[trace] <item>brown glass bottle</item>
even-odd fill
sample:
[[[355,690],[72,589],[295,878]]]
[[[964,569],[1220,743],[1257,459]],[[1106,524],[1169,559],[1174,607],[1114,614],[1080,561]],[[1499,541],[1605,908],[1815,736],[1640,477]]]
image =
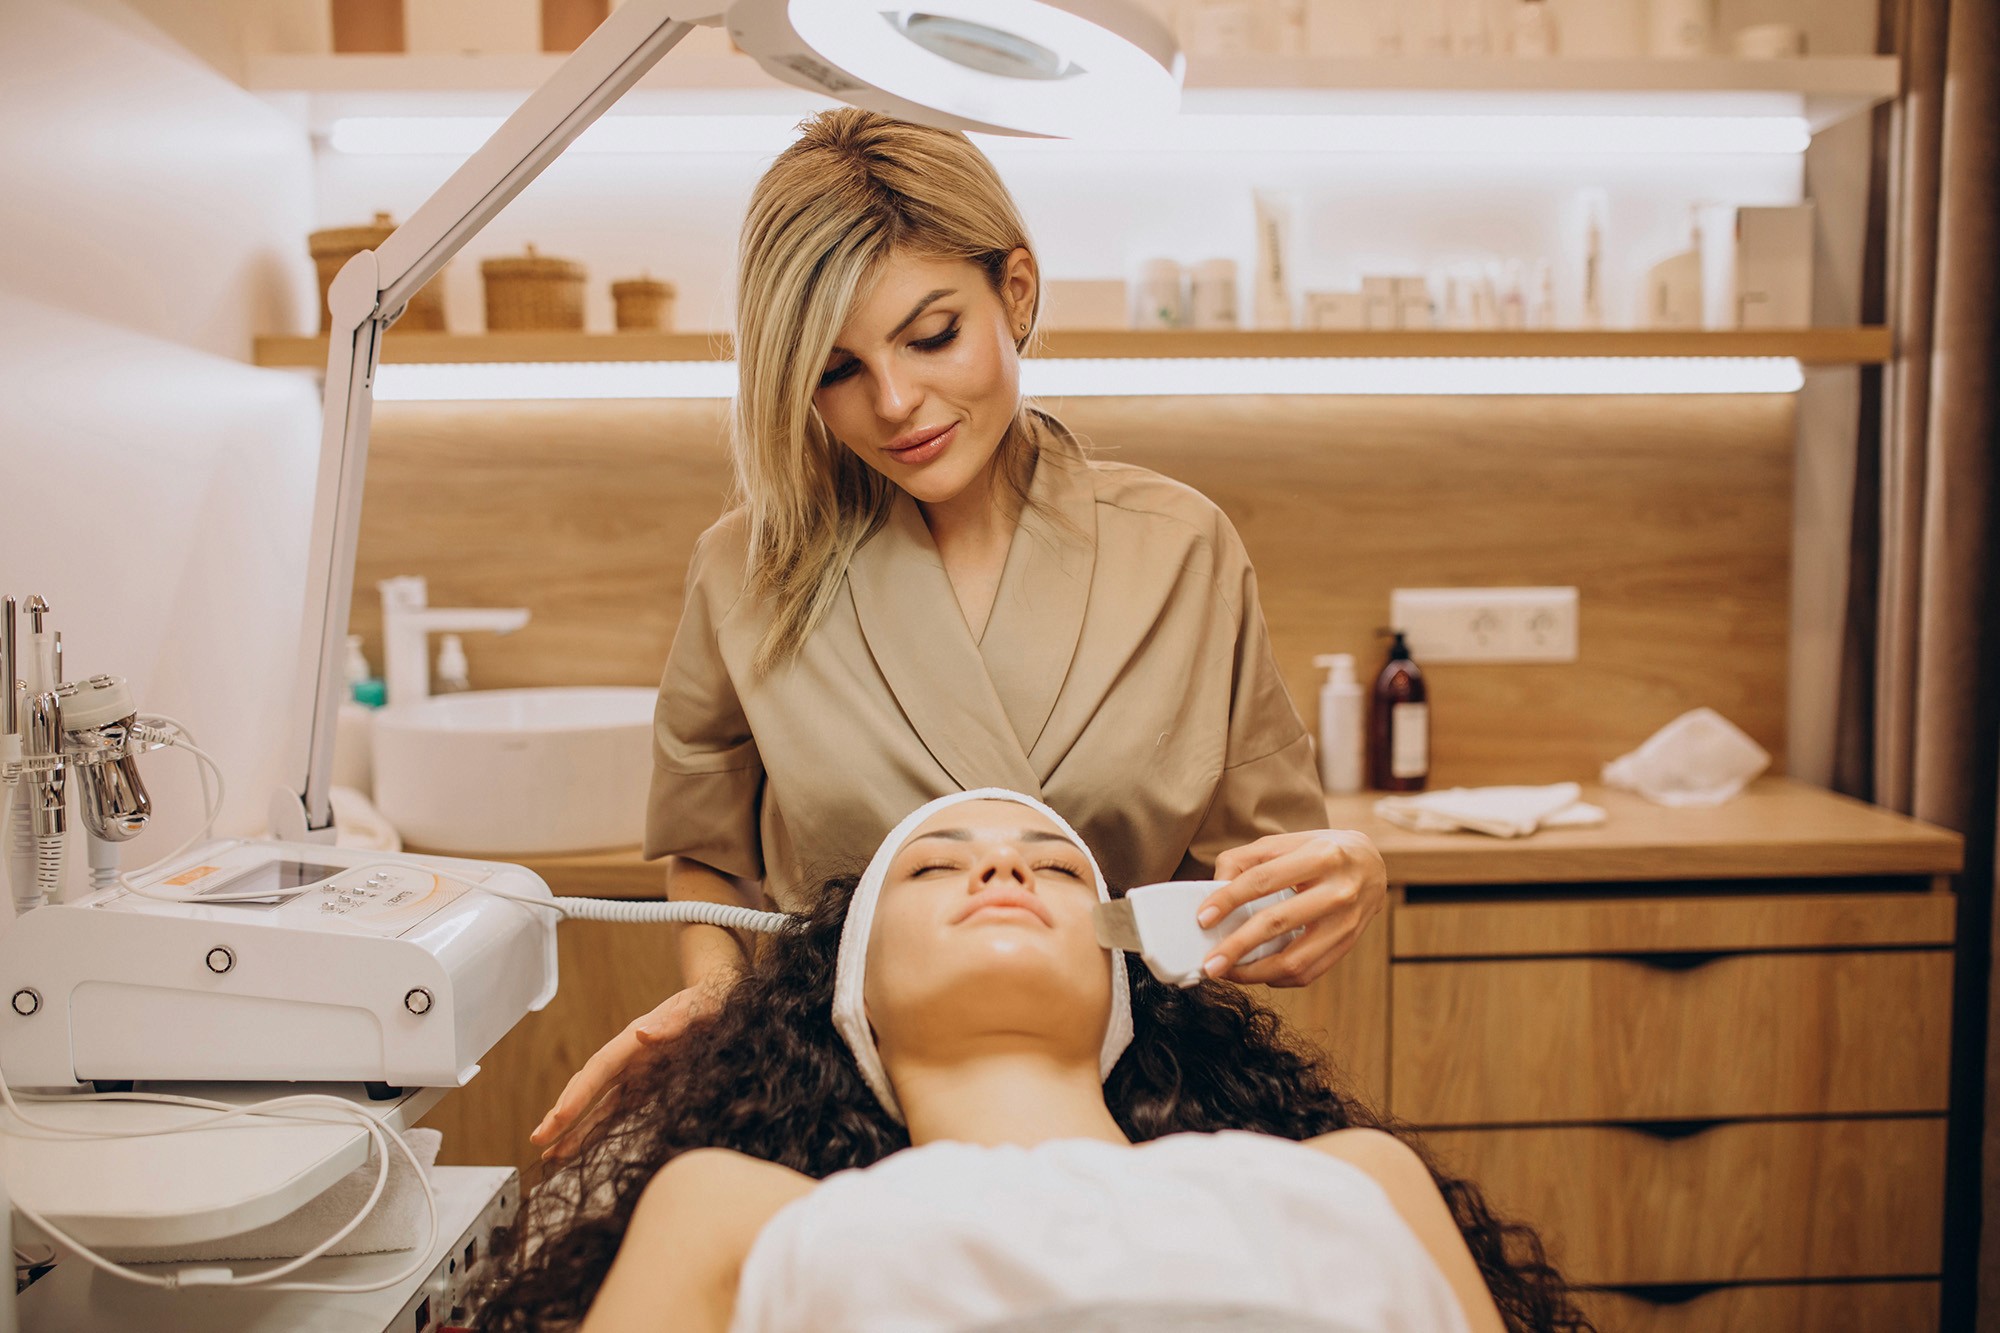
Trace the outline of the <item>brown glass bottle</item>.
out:
[[[1430,769],[1427,691],[1422,672],[1410,656],[1403,631],[1392,630],[1393,640],[1388,657],[1373,686],[1368,747],[1370,784],[1376,790],[1395,792],[1421,791],[1426,785]]]

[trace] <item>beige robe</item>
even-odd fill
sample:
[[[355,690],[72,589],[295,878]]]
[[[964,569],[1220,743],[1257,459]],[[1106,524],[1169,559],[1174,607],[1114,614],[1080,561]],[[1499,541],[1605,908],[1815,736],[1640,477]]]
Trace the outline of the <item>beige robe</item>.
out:
[[[741,510],[724,516],[700,538],[687,577],[685,607],[660,685],[645,855],[678,854],[739,877],[763,880],[770,898],[788,909],[821,877],[860,871],[889,827],[922,802],[954,790],[997,785],[1039,796],[1063,814],[1089,842],[1114,887],[1206,875],[1218,853],[1274,832],[1322,827],[1326,817],[1308,736],[1274,666],[1251,565],[1237,533],[1216,505],[1191,488],[1131,465],[1086,460],[1069,434],[1049,422],[1031,485],[1031,503],[1013,537],[985,633],[975,641],[917,503],[900,493],[884,526],[855,553],[843,594],[797,656],[760,680],[750,666],[769,612],[746,588],[747,524]]]

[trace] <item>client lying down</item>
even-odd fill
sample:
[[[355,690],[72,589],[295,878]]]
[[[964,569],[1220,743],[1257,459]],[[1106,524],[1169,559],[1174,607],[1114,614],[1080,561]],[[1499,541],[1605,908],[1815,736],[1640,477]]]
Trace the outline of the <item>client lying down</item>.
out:
[[[889,834],[862,879],[831,881],[798,928],[772,938],[721,1009],[663,1046],[621,1086],[575,1158],[531,1198],[480,1319],[482,1328],[620,1330],[1260,1329],[1414,1331],[1588,1329],[1531,1230],[1496,1220],[1472,1185],[1439,1172],[1284,1042],[1275,1017],[1223,982],[1176,991],[1097,945],[1091,913],[1106,891],[1093,857],[1057,815],[1026,796],[975,791],[929,803]]]

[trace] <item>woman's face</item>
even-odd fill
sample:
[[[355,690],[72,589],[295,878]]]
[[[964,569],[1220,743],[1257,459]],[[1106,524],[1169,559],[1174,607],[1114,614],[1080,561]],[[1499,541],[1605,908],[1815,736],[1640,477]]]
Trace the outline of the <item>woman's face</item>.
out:
[[[1052,1044],[1070,1054],[1094,1061],[1110,1018],[1110,960],[1096,940],[1092,913],[1099,897],[1085,853],[1040,812],[1011,801],[965,802],[939,812],[919,827],[892,860],[873,923],[864,986],[867,1009],[886,1063],[906,1054],[936,1057],[996,1038]]]
[[[998,291],[976,264],[895,252],[882,262],[864,288],[828,357],[813,401],[828,431],[869,466],[920,501],[934,504],[951,500],[984,474],[1017,411],[1020,397],[1017,338],[1033,307],[1036,273],[1029,251],[1019,248],[1010,255]]]

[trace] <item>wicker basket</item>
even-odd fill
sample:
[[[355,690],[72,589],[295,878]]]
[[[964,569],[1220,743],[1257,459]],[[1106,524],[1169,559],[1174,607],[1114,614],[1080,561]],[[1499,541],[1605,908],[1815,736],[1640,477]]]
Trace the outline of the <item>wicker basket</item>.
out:
[[[318,276],[321,333],[330,331],[331,319],[327,298],[331,283],[340,269],[357,253],[378,247],[396,228],[390,213],[377,212],[372,224],[321,230],[309,234],[309,246]],[[418,331],[443,332],[446,328],[443,293],[443,275],[441,271],[411,298],[396,327]]]
[[[481,262],[486,302],[486,325],[488,332],[517,331],[581,331],[584,327],[584,266],[573,262],[539,255],[530,244],[524,256],[495,257]]]
[[[673,284],[643,277],[612,282],[610,289],[614,303],[616,328],[622,332],[670,332],[673,324],[673,307],[677,292]]]

